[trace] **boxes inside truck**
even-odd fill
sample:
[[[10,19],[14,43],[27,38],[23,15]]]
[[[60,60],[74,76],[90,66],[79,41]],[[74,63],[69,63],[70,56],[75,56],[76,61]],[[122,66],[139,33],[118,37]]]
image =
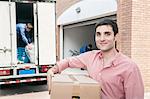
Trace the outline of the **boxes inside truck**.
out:
[[[99,83],[88,76],[86,75],[72,75],[60,74],[56,74],[52,79],[51,83],[50,81],[51,88],[50,95],[50,99],[61,99],[59,98],[64,99],[100,99],[100,87]]]

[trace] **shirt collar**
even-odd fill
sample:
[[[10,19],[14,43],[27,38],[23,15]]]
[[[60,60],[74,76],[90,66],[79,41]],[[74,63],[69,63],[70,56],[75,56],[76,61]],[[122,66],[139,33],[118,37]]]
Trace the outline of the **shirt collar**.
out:
[[[121,54],[119,51],[118,52],[114,57],[112,61],[107,65],[103,68],[112,67],[118,66],[117,65],[119,61],[118,60]],[[99,53],[99,58],[102,59],[103,58],[103,54],[102,51],[99,51],[98,55]]]
[[[120,60],[121,53],[119,51],[116,56],[114,58],[112,62],[112,66],[115,66],[113,67],[118,66],[118,64]]]
[[[102,51],[100,50],[98,54],[100,59],[104,58],[103,57]]]

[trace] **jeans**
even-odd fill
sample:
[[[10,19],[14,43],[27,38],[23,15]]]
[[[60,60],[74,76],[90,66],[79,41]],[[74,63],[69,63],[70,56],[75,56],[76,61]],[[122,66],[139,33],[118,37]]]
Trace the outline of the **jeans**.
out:
[[[24,63],[29,63],[30,61],[25,51],[25,48],[23,47],[18,47],[17,50],[17,57],[18,61],[20,61]]]

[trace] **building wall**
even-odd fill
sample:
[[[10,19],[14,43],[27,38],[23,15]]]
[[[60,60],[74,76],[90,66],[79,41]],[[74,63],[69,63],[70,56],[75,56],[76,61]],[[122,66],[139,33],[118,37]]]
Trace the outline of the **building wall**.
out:
[[[150,27],[149,29],[150,23],[150,10],[149,12],[150,6],[150,1],[148,0],[118,0],[118,6],[117,21],[119,25],[120,37],[119,41],[120,41],[119,48],[120,46],[121,51],[131,57],[138,65],[141,71],[144,82],[146,92],[150,92],[150,49],[149,51],[150,45]]]
[[[122,52],[130,57],[131,57],[131,18],[132,20],[131,13],[131,9],[132,11],[131,6],[131,0],[125,0],[127,1],[123,0],[118,0],[117,11],[117,21],[119,29],[119,39],[117,45],[118,49]]]
[[[117,46],[121,52],[122,52],[133,59],[138,65],[142,74],[143,79],[145,88],[145,92],[150,92],[150,52],[149,47],[150,49],[150,27],[149,29],[150,23],[150,10],[149,12],[150,6],[150,0],[117,0],[118,2],[117,18],[117,22],[119,27],[119,38],[117,44]],[[57,13],[57,17],[61,15],[64,11],[72,5],[76,3],[81,0],[57,0],[56,7]],[[59,55],[59,44],[57,44],[58,52],[58,57]],[[59,42],[59,38],[57,38],[57,42]],[[58,34],[59,36],[59,33]]]
[[[57,18],[67,9],[74,4],[82,0],[56,0],[56,18]],[[58,61],[60,58],[60,43],[59,45],[60,39],[60,35],[59,30],[60,32],[60,28],[59,26],[56,30],[56,56]]]
[[[56,11],[57,17],[61,15],[62,13],[72,5],[82,0],[56,0]]]

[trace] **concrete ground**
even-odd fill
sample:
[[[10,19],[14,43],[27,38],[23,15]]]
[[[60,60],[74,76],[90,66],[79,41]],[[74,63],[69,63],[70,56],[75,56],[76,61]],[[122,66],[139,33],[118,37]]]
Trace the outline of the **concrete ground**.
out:
[[[0,97],[0,99],[50,99],[50,94],[49,96],[48,91],[42,91],[44,92],[39,92],[29,93],[21,94],[8,96],[4,96]]]
[[[35,93],[31,92],[31,93],[17,94],[8,96],[1,96],[0,99],[50,99],[50,95],[49,95],[48,91],[42,91],[40,92],[33,92]],[[68,73],[66,74],[70,73],[68,74],[74,74],[78,73],[87,74],[87,72],[86,71],[82,71],[78,69],[68,69],[63,72],[64,73]],[[145,95],[144,99],[150,99],[150,93],[145,93]]]

